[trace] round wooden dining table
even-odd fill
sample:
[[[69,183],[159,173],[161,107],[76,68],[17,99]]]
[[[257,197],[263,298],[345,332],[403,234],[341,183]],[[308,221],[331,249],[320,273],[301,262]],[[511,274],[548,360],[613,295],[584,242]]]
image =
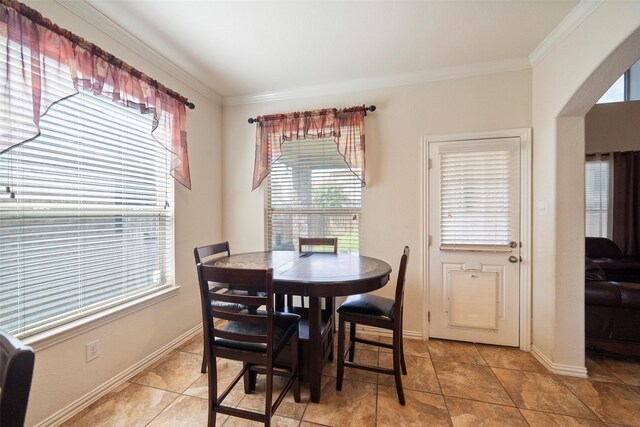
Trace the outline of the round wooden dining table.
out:
[[[232,268],[273,268],[273,285],[275,294],[304,296],[309,297],[308,322],[309,349],[308,354],[308,376],[311,402],[320,402],[322,370],[326,359],[322,346],[322,331],[321,298],[353,295],[373,291],[382,287],[389,281],[391,266],[382,260],[353,253],[317,253],[290,251],[267,251],[265,252],[239,253],[210,262],[213,266]]]

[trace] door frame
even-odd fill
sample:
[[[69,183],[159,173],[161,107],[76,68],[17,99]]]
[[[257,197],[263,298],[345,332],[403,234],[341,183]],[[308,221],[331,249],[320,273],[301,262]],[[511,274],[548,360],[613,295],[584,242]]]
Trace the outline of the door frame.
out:
[[[422,221],[421,240],[423,251],[421,266],[423,300],[422,304],[423,322],[422,335],[423,339],[429,339],[429,323],[428,319],[429,305],[429,234],[429,143],[508,138],[520,138],[520,144],[520,234],[522,243],[521,252],[522,261],[519,265],[520,294],[519,299],[520,309],[519,324],[519,348],[524,351],[530,351],[531,345],[531,202],[531,128],[518,128],[511,129],[422,136],[421,144],[422,158],[421,168],[422,180],[421,195]]]

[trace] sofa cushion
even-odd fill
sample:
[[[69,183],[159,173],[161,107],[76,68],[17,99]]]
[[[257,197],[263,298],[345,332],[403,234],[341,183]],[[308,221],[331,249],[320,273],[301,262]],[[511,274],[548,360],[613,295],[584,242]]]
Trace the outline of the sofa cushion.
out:
[[[621,282],[619,284],[621,296],[621,306],[625,308],[636,309],[640,309],[640,283],[635,283]]]
[[[585,242],[585,252],[587,257],[594,259],[599,258],[618,259],[623,257],[622,251],[619,248],[612,240],[606,238],[592,237],[586,237]]]
[[[622,258],[613,260],[611,259],[593,259],[594,263],[598,264],[605,272],[606,276],[609,280],[632,282],[640,282],[640,258],[632,257],[624,257]]]
[[[618,282],[604,281],[587,281],[585,284],[585,301],[586,305],[597,306],[602,306],[619,307],[621,302],[621,294],[619,284]]]
[[[595,262],[591,259],[587,257],[585,260],[585,280],[590,281],[606,281],[607,277],[605,272],[599,264]]]

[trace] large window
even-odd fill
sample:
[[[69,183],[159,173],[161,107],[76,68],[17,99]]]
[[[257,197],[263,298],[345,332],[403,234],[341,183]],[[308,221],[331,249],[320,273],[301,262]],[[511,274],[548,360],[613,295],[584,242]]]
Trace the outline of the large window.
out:
[[[610,221],[611,217],[609,210],[611,205],[610,200],[610,185],[611,163],[608,157],[606,158],[599,157],[588,158],[585,167],[585,235],[588,237],[611,237]]]
[[[35,139],[0,155],[0,313],[0,326],[22,338],[170,286],[173,280],[173,181],[169,174],[170,153],[148,135],[151,117],[90,94],[81,93],[54,105],[41,121],[41,135]],[[11,112],[0,106],[0,120]]]
[[[359,252],[360,217],[361,213],[361,182],[351,171],[338,151],[335,142],[331,140],[308,140],[287,142],[282,145],[282,156],[273,164],[268,183],[266,203],[266,238],[268,250],[297,250],[299,237],[338,237],[338,251]]]

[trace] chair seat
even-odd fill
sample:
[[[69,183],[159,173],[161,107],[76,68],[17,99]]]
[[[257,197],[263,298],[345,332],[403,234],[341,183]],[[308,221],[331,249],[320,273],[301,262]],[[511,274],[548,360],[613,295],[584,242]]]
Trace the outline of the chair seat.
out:
[[[340,314],[356,314],[371,317],[379,318],[383,320],[393,320],[394,316],[394,312],[395,300],[371,294],[362,294],[347,297],[337,310]]]
[[[285,344],[296,330],[301,316],[289,313],[273,312],[273,344],[274,352],[276,352]],[[261,353],[266,353],[268,346],[264,343],[259,343],[243,342],[215,337],[215,346]],[[233,321],[229,321],[220,329],[224,331],[241,334],[254,335],[266,335],[267,331],[264,325],[254,325]],[[248,311],[243,310],[246,314]]]

